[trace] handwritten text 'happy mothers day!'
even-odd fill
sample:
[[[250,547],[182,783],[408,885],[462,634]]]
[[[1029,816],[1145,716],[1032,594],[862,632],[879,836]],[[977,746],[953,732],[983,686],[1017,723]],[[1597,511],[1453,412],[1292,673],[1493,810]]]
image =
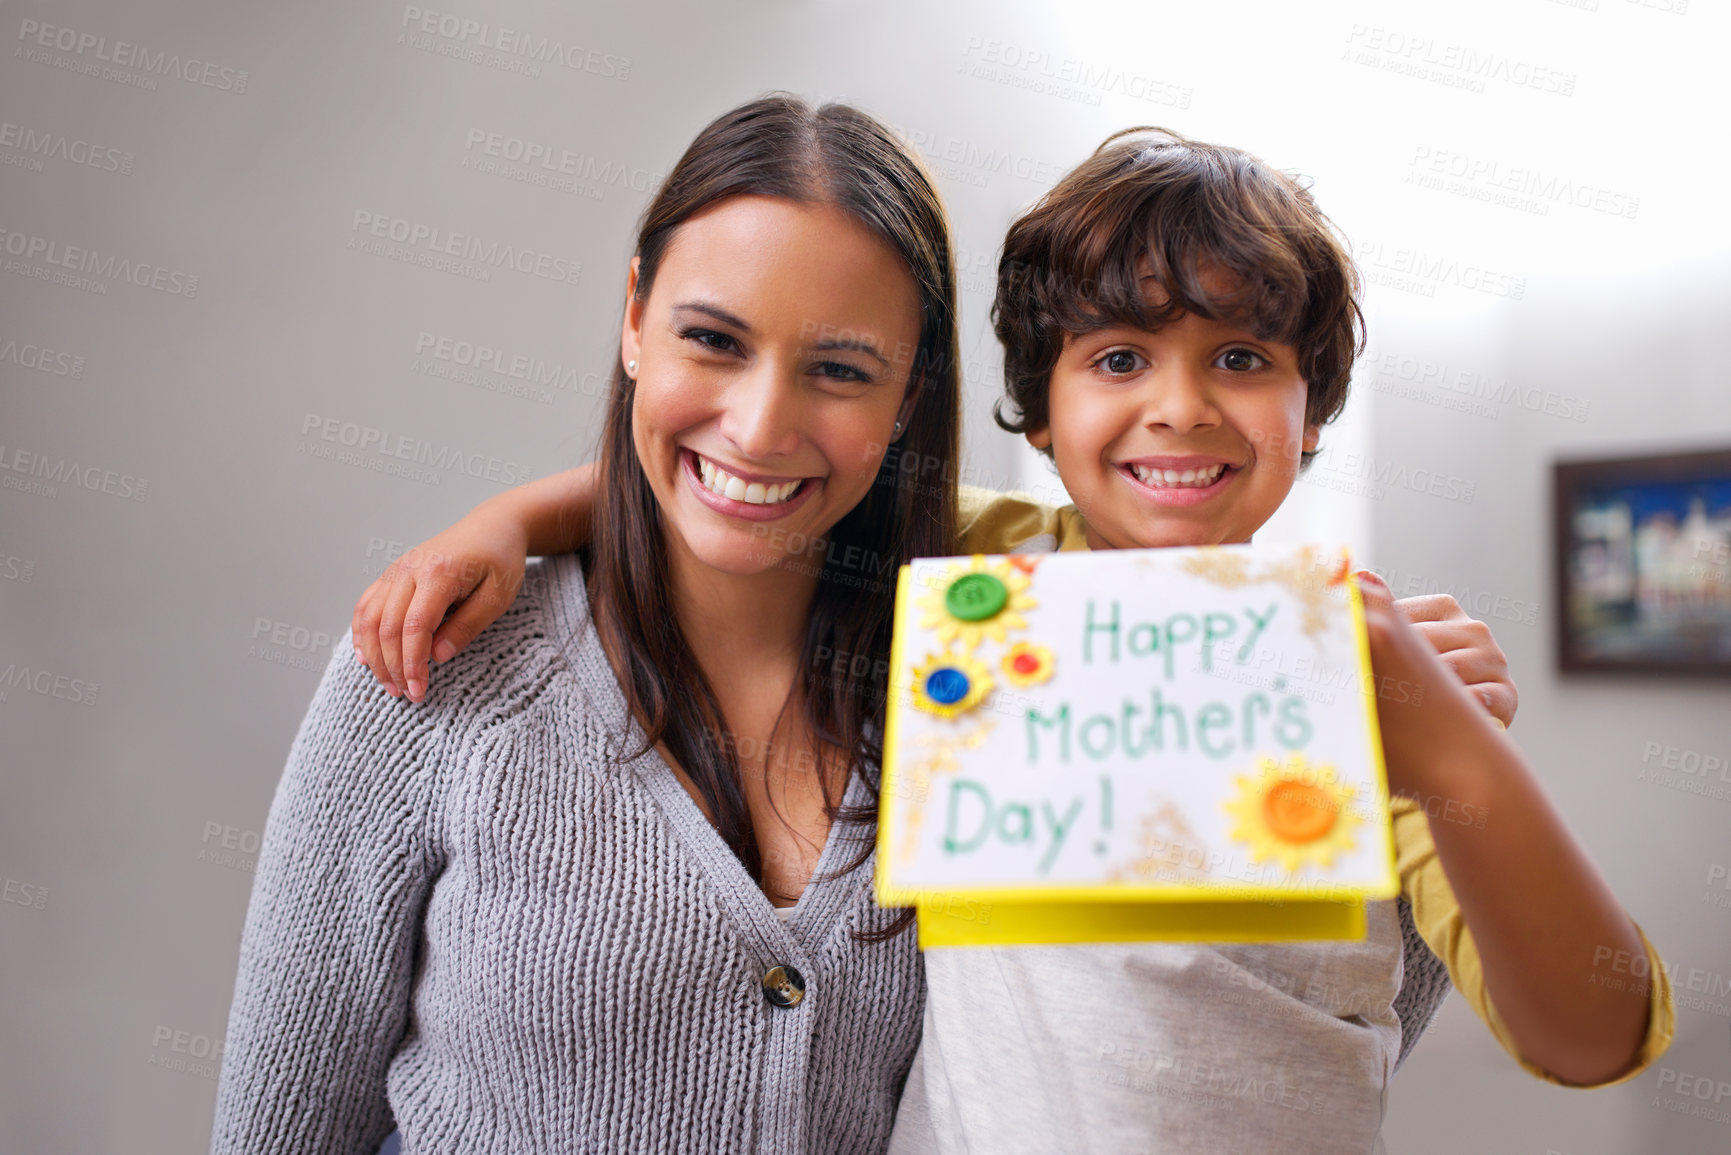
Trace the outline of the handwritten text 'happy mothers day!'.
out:
[[[1232,701],[1221,695],[1218,665],[1247,665],[1256,653],[1256,644],[1281,608],[1271,601],[1263,611],[1249,605],[1237,612],[1177,613],[1160,620],[1129,621],[1116,599],[1105,609],[1088,599],[1081,625],[1083,665],[1126,667],[1132,677],[1153,677],[1146,689],[1122,694],[1115,706],[1096,701],[1083,706],[1066,697],[1028,706],[1024,715],[1026,764],[1062,774],[1031,798],[1004,797],[976,778],[958,775],[949,781],[942,848],[946,856],[971,855],[994,845],[1036,852],[1038,873],[1044,877],[1079,828],[1097,831],[1096,853],[1106,856],[1113,824],[1113,774],[1104,772],[1080,789],[1072,766],[1110,762],[1117,772],[1133,761],[1139,771],[1174,773],[1193,763],[1193,752],[1215,762],[1268,748],[1271,741],[1288,751],[1302,751],[1316,734],[1304,698],[1286,690],[1284,678],[1275,678],[1270,689],[1252,688]],[[1194,660],[1182,666],[1178,657],[1188,649]],[[1180,679],[1181,668],[1202,675]]]

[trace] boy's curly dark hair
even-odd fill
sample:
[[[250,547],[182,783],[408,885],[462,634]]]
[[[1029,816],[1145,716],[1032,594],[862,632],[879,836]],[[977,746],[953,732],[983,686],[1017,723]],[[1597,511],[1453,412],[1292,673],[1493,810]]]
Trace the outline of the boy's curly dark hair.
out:
[[[1141,126],[1114,133],[1010,227],[1000,262],[992,320],[1005,352],[1004,387],[1016,413],[1007,417],[1002,398],[994,409],[998,425],[1015,434],[1047,426],[1049,380],[1067,337],[1117,325],[1155,330],[1189,313],[1238,325],[1262,337],[1294,346],[1308,391],[1305,424],[1325,424],[1337,416],[1345,404],[1352,364],[1366,345],[1358,272],[1335,228],[1299,181],[1240,149],[1197,142],[1165,129]],[[1151,274],[1164,292],[1165,300],[1149,301],[1141,281]],[[1205,276],[1218,288],[1223,280],[1232,287],[1223,295],[1204,287]]]

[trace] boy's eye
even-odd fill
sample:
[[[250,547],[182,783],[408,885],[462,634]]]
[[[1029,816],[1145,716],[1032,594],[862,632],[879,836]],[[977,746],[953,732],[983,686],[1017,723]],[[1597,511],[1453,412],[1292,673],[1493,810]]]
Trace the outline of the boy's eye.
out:
[[[1115,350],[1106,354],[1095,362],[1095,365],[1111,375],[1120,376],[1136,372],[1142,358],[1130,350]]]
[[[1264,367],[1270,364],[1267,358],[1249,348],[1237,347],[1224,351],[1215,363],[1225,369],[1235,372],[1245,372]]]

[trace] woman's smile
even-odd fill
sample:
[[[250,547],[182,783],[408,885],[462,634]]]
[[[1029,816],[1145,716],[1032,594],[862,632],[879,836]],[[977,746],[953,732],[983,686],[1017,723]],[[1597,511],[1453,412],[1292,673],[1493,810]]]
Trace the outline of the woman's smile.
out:
[[[680,453],[682,472],[700,500],[719,514],[754,521],[770,521],[789,515],[820,491],[823,479],[815,477],[781,477],[763,474],[721,464],[690,449],[682,447]]]

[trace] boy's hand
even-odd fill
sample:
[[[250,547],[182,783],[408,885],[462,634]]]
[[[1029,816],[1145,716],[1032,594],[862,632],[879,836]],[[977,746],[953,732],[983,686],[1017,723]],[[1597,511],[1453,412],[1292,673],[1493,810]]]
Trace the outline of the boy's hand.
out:
[[[1356,575],[1363,598],[1371,660],[1377,687],[1377,710],[1391,790],[1407,794],[1445,793],[1443,783],[1428,781],[1430,771],[1446,752],[1456,750],[1473,731],[1490,726],[1487,699],[1477,696],[1482,691],[1505,703],[1512,717],[1513,687],[1498,681],[1480,682],[1475,679],[1495,675],[1499,662],[1506,679],[1506,661],[1485,630],[1483,639],[1495,659],[1469,640],[1477,633],[1448,620],[1430,620],[1430,632],[1420,632],[1427,622],[1412,623],[1377,575],[1362,571]],[[1448,654],[1456,654],[1460,672],[1445,661]],[[1464,647],[1449,644],[1464,637],[1469,641]]]
[[[422,701],[427,687],[429,654],[436,662],[448,661],[511,604],[524,578],[528,548],[526,530],[517,519],[490,513],[485,503],[460,522],[402,554],[358,599],[351,622],[358,655],[393,697],[407,693],[412,701]],[[453,603],[459,603],[449,619],[439,623]]]
[[[1438,594],[1397,599],[1391,602],[1432,646],[1444,664],[1505,728],[1512,723],[1518,704],[1518,691],[1509,673],[1507,659],[1485,622],[1469,617],[1453,596]],[[1392,599],[1392,592],[1377,574],[1360,570],[1361,587],[1367,589],[1373,583]]]

